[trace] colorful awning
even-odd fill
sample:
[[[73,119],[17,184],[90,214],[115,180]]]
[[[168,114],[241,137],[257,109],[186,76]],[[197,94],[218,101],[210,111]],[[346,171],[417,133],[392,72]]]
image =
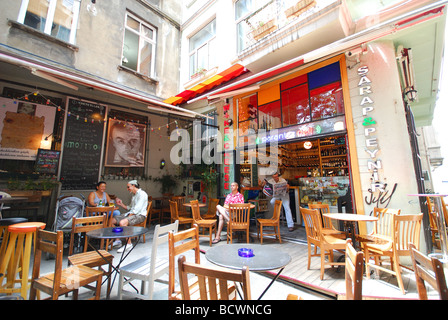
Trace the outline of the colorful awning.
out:
[[[207,79],[191,88],[181,92],[176,95],[169,98],[162,102],[173,105],[178,105],[187,101],[202,93],[207,91],[221,84],[237,77],[247,71],[245,67],[239,64],[235,64],[229,68],[218,74],[217,74],[212,77]]]

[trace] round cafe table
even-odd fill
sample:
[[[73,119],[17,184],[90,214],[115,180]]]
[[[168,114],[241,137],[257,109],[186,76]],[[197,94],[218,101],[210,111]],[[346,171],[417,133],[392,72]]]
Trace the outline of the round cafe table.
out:
[[[207,260],[216,265],[233,269],[241,269],[245,266],[249,267],[249,271],[263,271],[280,269],[273,279],[260,296],[258,300],[262,298],[265,293],[279,276],[283,269],[291,260],[291,256],[279,249],[269,246],[257,244],[224,244],[222,245],[214,246],[206,251],[205,256]],[[239,257],[238,250],[242,248],[252,249],[254,256],[250,257]]]
[[[116,278],[117,274],[122,263],[129,254],[130,254],[140,241],[141,236],[150,231],[148,228],[135,226],[124,226],[122,231],[118,232],[114,231],[115,227],[109,227],[93,230],[86,233],[89,238],[98,239],[124,239],[124,246],[127,246],[128,239],[132,238],[137,237],[137,241],[134,246],[131,243],[131,248],[129,251],[123,250],[118,264],[115,266],[112,265],[115,275],[112,281],[111,288],[112,288]],[[88,242],[89,245],[101,256],[107,261],[101,254],[96,247],[92,245]],[[111,277],[112,273],[108,276]],[[106,280],[102,283],[106,282],[107,278]]]
[[[347,238],[351,238],[355,248],[359,248],[356,239],[356,223],[361,222],[373,222],[378,220],[378,218],[373,216],[368,215],[364,215],[349,213],[327,213],[322,216],[345,222],[344,223],[344,228]]]
[[[191,204],[190,202],[187,202],[183,203],[183,206],[191,208]],[[198,203],[199,208],[205,207],[208,206],[204,203]]]

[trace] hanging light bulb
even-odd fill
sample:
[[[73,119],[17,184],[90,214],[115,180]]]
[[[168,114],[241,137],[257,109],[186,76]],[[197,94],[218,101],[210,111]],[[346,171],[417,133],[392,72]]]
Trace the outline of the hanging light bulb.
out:
[[[93,16],[97,16],[97,11],[96,4],[96,0],[91,0],[91,3],[87,5],[87,11]]]

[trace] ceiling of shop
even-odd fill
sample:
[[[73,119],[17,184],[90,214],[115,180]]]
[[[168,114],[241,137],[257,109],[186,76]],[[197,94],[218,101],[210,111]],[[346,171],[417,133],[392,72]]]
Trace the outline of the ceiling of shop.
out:
[[[417,126],[426,126],[431,125],[439,89],[442,63],[445,41],[445,25],[446,13],[440,17],[424,22],[395,34],[385,37],[386,40],[392,40],[397,48],[400,44],[405,48],[412,48],[413,62],[415,73],[417,95],[418,97],[416,101],[410,103]]]

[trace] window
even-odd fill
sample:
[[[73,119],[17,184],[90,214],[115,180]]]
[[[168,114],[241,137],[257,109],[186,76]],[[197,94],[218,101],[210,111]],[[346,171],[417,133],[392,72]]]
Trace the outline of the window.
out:
[[[22,0],[22,3],[19,14],[18,21],[23,24],[64,41],[74,44],[75,40],[80,4],[80,0]]]
[[[287,126],[309,122],[344,114],[344,107],[341,78],[340,77],[339,63],[335,63],[281,83],[281,97],[282,115],[283,127]]]
[[[251,40],[248,36],[252,30],[251,25],[246,20],[255,14],[257,10],[263,7],[268,4],[272,0],[239,0],[235,2],[235,20],[237,28],[237,49],[239,53],[246,48],[251,44]],[[264,10],[268,14],[272,15],[272,11]]]
[[[216,20],[213,20],[207,25],[194,35],[190,38],[189,42],[190,58],[190,78],[193,78],[196,74],[204,72],[216,66],[215,57],[216,48],[215,50]]]
[[[124,35],[122,59],[122,66],[133,70],[149,77],[153,75],[154,71],[155,59],[156,35],[156,29],[148,24],[145,23],[136,17],[128,13],[126,15],[125,31]]]

